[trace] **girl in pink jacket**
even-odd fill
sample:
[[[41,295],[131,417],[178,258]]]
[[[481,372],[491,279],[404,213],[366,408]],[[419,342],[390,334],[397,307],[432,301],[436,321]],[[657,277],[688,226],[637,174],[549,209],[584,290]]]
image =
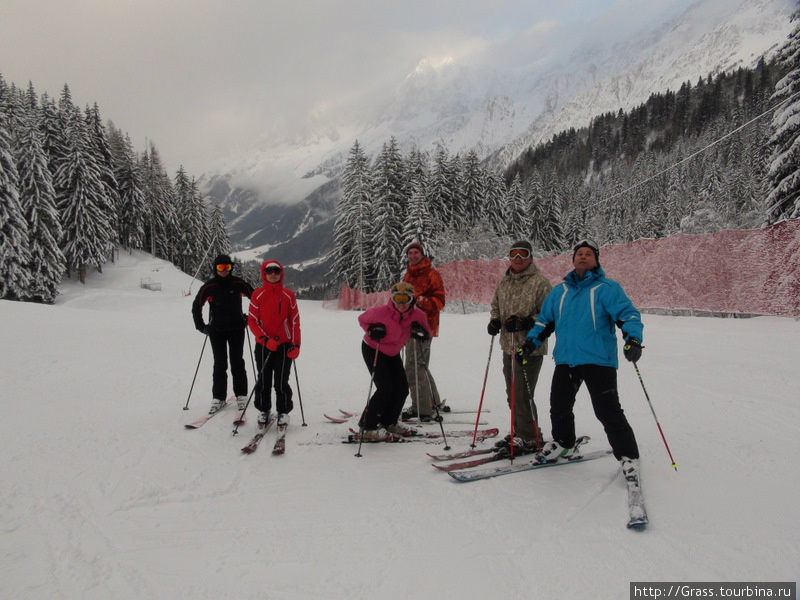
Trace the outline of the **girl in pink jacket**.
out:
[[[414,288],[406,282],[400,282],[391,287],[391,298],[387,304],[370,309],[360,315],[358,321],[365,333],[362,344],[362,355],[375,384],[375,391],[369,400],[359,423],[363,431],[364,441],[378,441],[387,437],[389,433],[400,435],[411,435],[413,431],[397,423],[409,389],[400,351],[412,335],[422,341],[431,337],[426,314],[414,305]]]

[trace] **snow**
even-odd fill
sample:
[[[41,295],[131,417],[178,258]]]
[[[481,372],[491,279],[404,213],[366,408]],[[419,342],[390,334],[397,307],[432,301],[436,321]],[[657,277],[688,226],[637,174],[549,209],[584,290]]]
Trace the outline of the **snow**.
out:
[[[307,427],[302,427],[297,395],[284,457],[270,456],[270,436],[253,456],[238,452],[254,432],[254,411],[236,438],[231,435],[234,411],[228,409],[197,431],[185,430],[182,425],[206,412],[210,399],[211,358],[207,347],[187,412],[183,409],[204,339],[192,327],[188,277],[144,253],[133,253],[89,276],[85,286],[68,281],[54,306],[1,301],[4,416],[0,424],[2,534],[0,541],[2,596],[9,598],[446,598],[626,598],[630,581],[797,581],[799,572],[798,441],[797,365],[800,358],[800,322],[789,318],[717,319],[645,315],[645,353],[639,367],[679,469],[673,471],[634,370],[623,360],[619,373],[621,397],[642,451],[643,487],[652,524],[643,534],[626,530],[625,487],[612,458],[460,485],[431,467],[425,451],[442,451],[436,444],[364,445],[362,458],[354,458],[356,447],[335,442],[348,426],[325,423],[323,412],[363,408],[370,380],[360,355],[356,312],[324,310],[320,302],[300,301],[304,347],[297,366]],[[433,350],[432,369],[441,392],[454,408],[477,408],[489,349],[485,314],[445,314]],[[493,349],[485,400],[486,420],[506,433],[508,420],[497,348]],[[582,390],[575,414],[579,432],[593,436],[589,449],[608,444]],[[547,358],[538,387],[539,410],[545,415],[552,361]],[[163,284],[160,292],[140,288],[140,280],[149,277]],[[454,451],[466,448],[463,440],[450,439]]]

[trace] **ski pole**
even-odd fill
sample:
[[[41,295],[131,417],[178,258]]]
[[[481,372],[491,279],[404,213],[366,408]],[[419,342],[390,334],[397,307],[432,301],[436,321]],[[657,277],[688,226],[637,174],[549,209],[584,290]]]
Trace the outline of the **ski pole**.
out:
[[[440,414],[438,406],[434,400],[433,386],[431,382],[431,376],[427,364],[425,364],[424,368],[427,378],[431,402],[436,413],[436,420],[439,424],[444,444],[444,450],[448,450],[450,449],[443,426],[443,419]],[[419,341],[415,340],[414,347],[414,351],[415,373],[418,365],[417,346]],[[418,412],[419,410],[419,390],[417,387],[418,403]]]
[[[633,362],[634,367],[651,411],[671,462],[671,466],[677,471],[677,464],[672,456],[671,452],[661,426],[655,412],[638,367],[637,363]]]
[[[474,449],[476,446],[476,440],[484,396],[487,383],[489,369],[493,348],[493,343],[496,336],[492,335],[490,341],[490,346],[482,389],[480,398],[472,444],[470,446]]]
[[[239,417],[234,422],[235,427],[231,435],[238,435],[238,428],[244,423],[244,416],[249,406],[255,392],[261,383],[264,369],[268,361],[272,351],[267,350],[253,388],[248,397],[246,404]]]
[[[515,420],[515,408],[516,386],[516,371],[515,367],[516,359],[516,347],[512,348],[511,361],[511,389],[510,410],[511,414],[510,429],[510,438],[509,442],[510,460],[513,464],[514,456],[514,436],[515,432],[514,428]]]
[[[301,412],[302,424],[303,427],[307,426],[307,423],[305,422],[302,398],[300,390],[299,381],[296,364],[296,361],[293,361],[297,390],[300,407]]]
[[[540,430],[538,423],[538,412],[535,407],[533,391],[531,388],[527,372],[523,367],[522,372],[528,394],[532,417],[535,430],[535,442],[537,451],[542,449]]]
[[[199,369],[204,351],[206,344],[208,340],[208,335],[205,335],[204,342],[202,346],[200,355],[194,375],[187,398],[185,406],[184,405],[183,410],[188,410],[188,406],[191,395],[196,379]]]
[[[248,342],[249,350],[250,350],[251,364],[253,375],[256,372],[254,358],[253,350],[250,333],[250,329],[246,326],[246,330]]]
[[[362,457],[361,450],[363,439],[363,433],[364,429],[363,424],[368,413],[371,400],[371,392],[374,380],[380,345],[380,342],[377,342],[372,365],[372,369],[365,408],[359,421],[359,444],[357,452],[354,456],[358,457]]]

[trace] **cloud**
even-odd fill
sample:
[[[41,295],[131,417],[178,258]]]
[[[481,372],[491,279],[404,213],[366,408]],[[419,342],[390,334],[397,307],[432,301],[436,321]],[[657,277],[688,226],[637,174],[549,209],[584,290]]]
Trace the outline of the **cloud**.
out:
[[[488,59],[490,49],[495,55],[490,60],[528,60],[513,53],[517,41],[535,36],[543,53],[572,22],[598,15],[614,3],[589,0],[554,2],[547,0],[405,0],[354,0],[331,2],[324,0],[78,0],[4,0],[0,5],[0,71],[6,80],[24,87],[31,79],[38,91],[56,95],[67,82],[78,105],[97,101],[103,116],[131,135],[137,148],[144,148],[146,137],[154,142],[171,170],[181,164],[197,176],[220,166],[232,155],[243,154],[266,141],[288,144],[364,115],[423,61]]]

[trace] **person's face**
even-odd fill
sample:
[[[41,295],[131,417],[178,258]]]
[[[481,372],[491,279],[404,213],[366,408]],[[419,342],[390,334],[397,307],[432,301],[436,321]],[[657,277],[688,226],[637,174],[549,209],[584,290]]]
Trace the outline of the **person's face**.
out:
[[[509,255],[511,270],[516,273],[520,272],[528,268],[532,261],[532,256],[527,250],[523,251],[513,248]]]
[[[420,263],[424,255],[416,248],[412,248],[408,250],[407,255],[409,265],[414,266]]]
[[[270,283],[277,283],[280,281],[281,273],[281,269],[277,267],[269,267],[265,270],[265,274],[266,280]]]
[[[576,251],[573,261],[573,265],[578,275],[583,276],[586,272],[595,268],[598,266],[594,251],[587,247],[581,247]]]
[[[393,301],[394,305],[399,312],[403,313],[408,311],[411,305],[411,303],[410,302],[400,303],[402,302]]]

